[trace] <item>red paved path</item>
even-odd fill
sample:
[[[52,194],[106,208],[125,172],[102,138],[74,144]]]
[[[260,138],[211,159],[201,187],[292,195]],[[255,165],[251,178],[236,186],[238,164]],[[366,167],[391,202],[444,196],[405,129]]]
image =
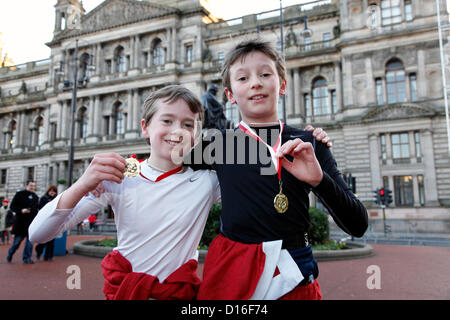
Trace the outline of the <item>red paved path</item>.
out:
[[[440,247],[422,247],[383,245],[373,245],[375,255],[369,258],[341,261],[323,262],[319,263],[320,274],[319,281],[324,299],[342,299],[346,300],[363,299],[450,299],[450,248]],[[11,264],[6,263],[6,257],[9,246],[0,245],[0,299],[66,299],[70,300],[87,299],[104,299],[102,292],[103,280],[100,264],[102,259],[81,256],[72,254],[65,256],[56,256],[53,262],[38,261],[32,265],[23,265],[21,259],[23,244],[16,253]],[[71,275],[65,272],[70,265],[76,265],[80,267],[81,273],[81,289],[69,290],[66,285],[67,279]],[[367,268],[372,265],[377,265],[381,272],[381,289],[368,290],[366,283],[371,274],[367,274]],[[67,248],[71,248],[75,242],[89,238],[99,238],[99,236],[69,236]]]

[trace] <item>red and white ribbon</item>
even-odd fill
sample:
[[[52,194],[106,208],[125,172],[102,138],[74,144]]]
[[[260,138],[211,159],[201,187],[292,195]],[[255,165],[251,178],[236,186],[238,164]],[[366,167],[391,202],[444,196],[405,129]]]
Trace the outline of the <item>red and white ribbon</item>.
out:
[[[272,147],[269,145],[258,136],[254,130],[243,121],[240,122],[239,127],[242,130],[251,137],[264,144],[268,149],[270,153],[272,161],[278,174],[278,177],[280,180],[281,176],[281,160],[280,158],[276,159],[275,155],[277,151],[281,145],[282,139],[283,126],[284,126],[281,120],[279,120],[280,126],[280,132],[276,142],[274,146]]]

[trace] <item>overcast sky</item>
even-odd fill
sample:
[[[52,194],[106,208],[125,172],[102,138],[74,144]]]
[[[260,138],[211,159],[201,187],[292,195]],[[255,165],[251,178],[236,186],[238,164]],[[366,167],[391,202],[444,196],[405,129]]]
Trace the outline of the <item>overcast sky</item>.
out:
[[[51,40],[53,35],[54,21],[54,6],[58,0],[2,0],[0,12],[0,31],[2,34],[1,40],[3,41],[9,57],[13,60],[14,64],[20,64],[29,61],[44,59],[48,58],[50,54],[50,49],[44,44]],[[279,8],[280,0],[208,0],[215,8],[212,13],[218,16],[221,15],[225,19],[229,19],[242,16],[248,14]],[[90,11],[100,4],[104,0],[82,0],[86,12]],[[283,6],[287,6],[309,1],[295,0],[283,0]]]

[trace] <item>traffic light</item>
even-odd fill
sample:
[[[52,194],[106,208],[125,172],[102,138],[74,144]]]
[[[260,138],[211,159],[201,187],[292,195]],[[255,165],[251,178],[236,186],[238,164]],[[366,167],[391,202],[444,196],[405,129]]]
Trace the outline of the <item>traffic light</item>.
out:
[[[385,205],[386,205],[386,195],[385,190],[386,189],[382,188],[378,190],[380,191],[379,192],[380,204]]]
[[[387,206],[393,202],[392,195],[392,191],[389,189],[385,189],[386,197],[386,206]]]
[[[374,195],[374,200],[375,204],[379,204],[381,203],[380,201],[380,197],[379,190],[377,187],[377,189],[373,191]]]

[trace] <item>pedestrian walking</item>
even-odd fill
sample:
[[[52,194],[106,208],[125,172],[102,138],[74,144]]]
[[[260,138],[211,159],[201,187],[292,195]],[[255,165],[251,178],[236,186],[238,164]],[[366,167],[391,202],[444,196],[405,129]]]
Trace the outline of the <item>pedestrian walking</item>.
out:
[[[35,192],[35,182],[31,180],[27,181],[25,190],[18,191],[13,198],[10,205],[10,209],[14,211],[16,215],[16,220],[12,230],[14,237],[13,243],[8,252],[7,258],[7,262],[11,262],[14,254],[17,250],[24,239],[25,241],[25,247],[24,247],[22,259],[24,264],[32,264],[35,262],[31,259],[33,246],[28,237],[28,228],[38,211],[38,206],[39,198]]]
[[[0,208],[0,235],[2,243],[0,244],[4,245],[5,243],[5,236],[7,240],[7,243],[9,243],[9,235],[7,232],[6,221],[8,210],[8,205],[9,201],[7,199],[3,199],[5,200],[2,200],[2,205]]]
[[[36,253],[36,257],[39,261],[41,256],[45,249],[44,257],[44,261],[52,261],[53,257],[54,249],[54,239],[53,239],[45,243],[39,244],[35,247]],[[45,206],[45,205],[56,197],[57,193],[57,187],[53,185],[52,185],[47,188],[47,189],[46,193],[39,200],[38,206],[39,210]]]

